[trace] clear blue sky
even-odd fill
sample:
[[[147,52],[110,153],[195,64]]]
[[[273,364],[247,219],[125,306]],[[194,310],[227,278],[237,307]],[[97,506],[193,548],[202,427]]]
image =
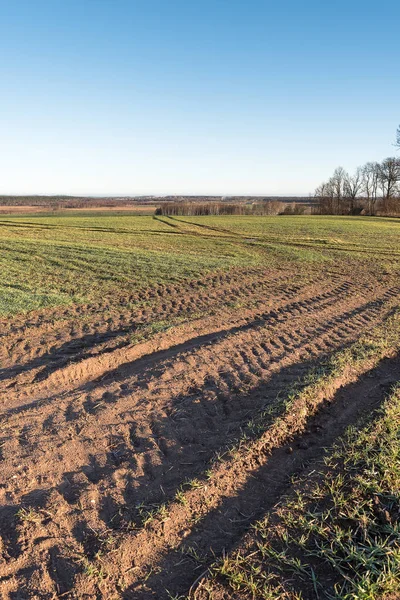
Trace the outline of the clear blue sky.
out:
[[[258,194],[308,194],[340,164],[351,170],[359,164],[394,154],[395,130],[400,121],[400,3],[396,0],[299,1],[173,0],[0,0],[0,193],[137,194],[177,193]]]

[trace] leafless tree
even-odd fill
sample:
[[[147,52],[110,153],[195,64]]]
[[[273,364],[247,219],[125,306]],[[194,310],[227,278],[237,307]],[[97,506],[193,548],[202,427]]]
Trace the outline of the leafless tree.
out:
[[[278,201],[265,201],[265,202],[243,203],[234,203],[210,202],[206,203],[186,202],[165,202],[156,209],[155,214],[157,216],[165,215],[168,216],[184,216],[225,215],[275,215],[284,213],[285,203]],[[302,211],[300,204],[292,214],[300,214]]]
[[[380,163],[374,162],[368,162],[363,167],[358,167],[353,175],[349,175],[342,167],[336,168],[332,176],[328,181],[321,184],[315,191],[315,197],[316,201],[314,211],[319,214],[357,214],[363,210],[369,215],[382,214],[390,214],[395,215],[400,214],[400,157],[388,157]],[[398,145],[400,150],[400,125],[398,131]]]
[[[350,180],[350,177],[343,167],[337,167],[332,176],[328,181],[321,184],[316,190],[314,194],[318,204],[318,212],[321,214],[347,214],[349,211],[347,195],[347,184]]]
[[[337,167],[334,172],[332,176],[328,182],[328,187],[331,188],[333,202],[334,214],[344,214],[345,210],[344,204],[345,192],[345,182],[348,176],[347,173],[343,167]]]
[[[382,195],[383,199],[390,199],[395,194],[397,186],[400,181],[400,159],[395,157],[388,157],[380,163],[379,168],[379,180],[382,191]]]
[[[362,187],[362,168],[358,166],[355,172],[352,176],[345,172],[344,185],[344,192],[345,196],[349,199],[349,208],[350,214],[354,214],[355,212],[356,199]]]
[[[374,215],[376,211],[376,205],[378,196],[379,176],[380,171],[378,162],[367,162],[362,168],[362,175],[361,190],[365,196],[367,203],[367,210],[369,215]]]
[[[334,192],[333,187],[331,181],[327,182],[324,182],[316,188],[314,196],[316,200],[317,205],[316,212],[319,214],[335,214],[334,197]]]
[[[341,199],[344,195],[344,187],[346,178],[348,175],[346,171],[345,171],[343,167],[337,167],[334,172],[332,177],[330,181],[331,181],[333,188],[334,194],[337,199]]]

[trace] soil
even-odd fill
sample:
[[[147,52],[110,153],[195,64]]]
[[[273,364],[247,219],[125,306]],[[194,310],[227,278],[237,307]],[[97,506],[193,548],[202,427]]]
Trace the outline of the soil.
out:
[[[285,434],[261,433],[242,447],[247,422],[275,404],[277,398],[322,358],[351,343],[383,321],[399,302],[400,286],[390,275],[374,277],[337,270],[322,271],[253,270],[213,274],[179,285],[164,285],[94,305],[52,309],[0,321],[0,466],[0,592],[6,600],[69,598],[102,599],[166,598],[187,594],[215,558],[235,547],[256,520],[266,513],[289,490],[291,478],[315,460],[351,423],[380,404],[387,381],[399,378],[399,360],[394,357],[382,363],[374,372],[338,383],[329,400],[321,398],[314,412],[291,424]],[[236,452],[215,460],[234,445]]]

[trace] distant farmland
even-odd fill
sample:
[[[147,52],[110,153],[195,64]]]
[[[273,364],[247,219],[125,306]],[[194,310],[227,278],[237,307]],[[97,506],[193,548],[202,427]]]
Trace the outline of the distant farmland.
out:
[[[395,598],[400,592],[398,515],[400,507],[399,439],[400,393],[400,221],[387,218],[311,216],[140,216],[127,210],[37,214],[0,215],[0,404],[1,418],[0,441],[0,590],[5,598],[169,599],[333,598]]]

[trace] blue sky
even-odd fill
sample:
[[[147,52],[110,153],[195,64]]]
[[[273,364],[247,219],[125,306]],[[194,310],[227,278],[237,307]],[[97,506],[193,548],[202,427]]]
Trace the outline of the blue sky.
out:
[[[379,160],[394,153],[395,130],[400,121],[400,3],[396,1],[375,2],[357,0],[317,1],[204,0],[199,2],[166,0],[56,0],[0,1],[0,193],[133,194],[308,194],[340,164],[351,170],[368,160]]]

